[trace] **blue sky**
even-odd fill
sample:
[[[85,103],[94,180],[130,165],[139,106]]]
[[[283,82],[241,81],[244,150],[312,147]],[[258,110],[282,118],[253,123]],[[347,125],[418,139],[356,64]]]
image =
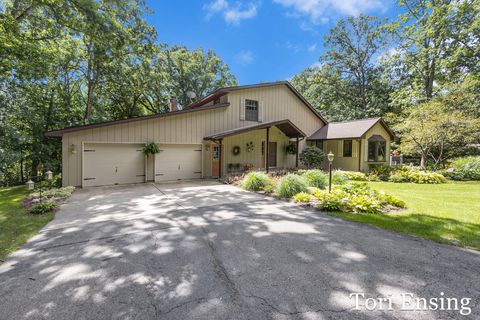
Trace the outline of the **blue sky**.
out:
[[[361,13],[392,18],[399,13],[393,0],[249,0],[245,1],[225,0],[179,0],[163,1],[147,0],[147,4],[155,12],[147,17],[148,22],[156,27],[158,34],[158,41],[170,44],[184,45],[191,49],[196,48],[213,49],[228,65],[240,84],[250,84],[267,81],[287,80],[295,74],[317,62],[320,55],[324,52],[323,37],[335,24],[338,19]]]

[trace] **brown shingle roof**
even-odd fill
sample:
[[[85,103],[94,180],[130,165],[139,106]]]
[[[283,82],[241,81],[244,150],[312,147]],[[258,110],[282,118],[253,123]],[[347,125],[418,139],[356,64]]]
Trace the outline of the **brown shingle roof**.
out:
[[[378,123],[380,123],[390,135],[391,139],[393,140],[395,136],[394,134],[382,118],[378,117],[378,118],[365,119],[333,123],[329,123],[317,131],[308,138],[308,140],[321,140],[344,139],[349,139],[360,138],[371,128]]]

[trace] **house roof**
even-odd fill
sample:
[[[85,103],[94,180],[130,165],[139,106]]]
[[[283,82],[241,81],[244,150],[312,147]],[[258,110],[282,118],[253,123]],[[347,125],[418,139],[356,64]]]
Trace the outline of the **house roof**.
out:
[[[308,140],[322,140],[345,139],[351,139],[360,138],[371,128],[379,122],[389,134],[392,140],[393,140],[395,136],[393,132],[384,121],[381,117],[377,118],[363,119],[359,120],[347,121],[341,122],[329,123],[321,128],[309,137],[308,136]]]
[[[196,108],[192,110],[181,110],[169,112],[150,115],[144,116],[135,117],[122,120],[116,120],[86,125],[75,126],[57,130],[50,131],[45,133],[45,136],[50,137],[59,137],[63,136],[63,134],[71,132],[107,126],[111,125],[115,125],[144,120],[159,118],[177,115],[192,112],[214,109],[228,107],[231,103],[222,103],[219,104],[204,106],[200,108]]]
[[[218,140],[230,136],[250,131],[262,129],[271,127],[275,126],[287,136],[290,138],[299,137],[306,137],[305,133],[304,133],[289,120],[282,120],[276,121],[266,122],[261,124],[239,128],[229,130],[211,135],[204,138],[204,139],[209,140]]]
[[[103,122],[93,124],[76,126],[50,131],[45,133],[45,136],[50,137],[60,137],[66,133],[88,129],[106,126],[121,124],[130,122],[139,121],[176,115],[191,112],[220,108],[229,106],[229,103],[225,103],[212,105],[205,105],[208,103],[232,91],[254,88],[258,88],[271,86],[284,85],[292,91],[312,112],[326,124],[327,122],[320,114],[288,81],[276,81],[278,82],[273,82],[239,86],[226,87],[215,90],[207,96],[199,101],[187,106],[182,110],[170,112],[144,116],[135,117],[127,119]]]

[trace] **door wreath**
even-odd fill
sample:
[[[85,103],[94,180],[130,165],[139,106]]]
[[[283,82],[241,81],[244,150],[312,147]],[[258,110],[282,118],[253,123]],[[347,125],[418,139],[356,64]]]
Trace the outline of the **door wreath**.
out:
[[[240,151],[240,147],[238,146],[234,146],[232,151],[233,155],[239,155]]]

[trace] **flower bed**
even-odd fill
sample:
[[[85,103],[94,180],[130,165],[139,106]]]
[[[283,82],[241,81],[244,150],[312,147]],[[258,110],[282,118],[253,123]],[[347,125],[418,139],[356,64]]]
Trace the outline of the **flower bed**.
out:
[[[343,173],[339,173],[337,180],[331,193],[326,188],[328,182],[326,174],[318,170],[301,170],[298,175],[291,173],[281,178],[275,177],[271,177],[264,173],[258,172],[252,172],[246,175],[239,186],[251,191],[262,191],[282,199],[291,199],[295,202],[304,205],[311,206],[320,210],[327,211],[339,211],[357,213],[382,213],[399,210],[406,207],[405,202],[391,195],[371,189],[366,182],[352,181],[346,181],[346,177]]]

